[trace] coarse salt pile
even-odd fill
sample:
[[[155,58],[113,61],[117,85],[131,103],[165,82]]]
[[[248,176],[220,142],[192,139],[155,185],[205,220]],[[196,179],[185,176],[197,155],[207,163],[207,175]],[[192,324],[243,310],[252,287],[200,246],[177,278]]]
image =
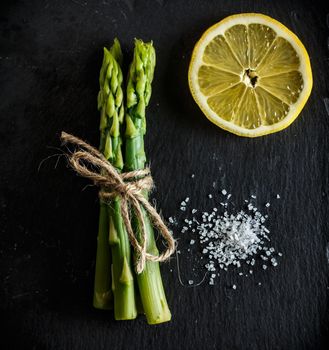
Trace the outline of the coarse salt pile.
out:
[[[240,268],[243,262],[249,265],[249,274],[253,273],[252,266],[255,266],[257,260],[262,260],[262,269],[266,270],[269,264],[272,266],[277,266],[277,262],[276,255],[281,256],[281,253],[276,254],[274,248],[269,246],[270,239],[267,235],[271,232],[266,228],[265,223],[269,215],[263,215],[251,202],[257,197],[252,195],[250,200],[245,200],[244,210],[241,210],[229,213],[228,208],[228,200],[232,196],[226,190],[222,190],[221,195],[225,197],[218,208],[214,207],[210,212],[202,212],[196,218],[197,209],[191,209],[192,217],[185,218],[183,227],[180,233],[189,233],[196,235],[201,245],[201,249],[206,259],[205,267],[210,273],[209,284],[214,284],[215,278],[219,275],[218,271],[221,270],[227,271],[230,265]],[[181,204],[181,210],[186,211],[188,207],[189,198],[186,198]],[[190,245],[195,245],[195,240],[190,238]],[[269,208],[270,203],[266,203],[264,207]],[[207,195],[210,199],[214,196]],[[239,275],[245,275],[241,271]],[[221,207],[223,211],[219,213]],[[276,198],[280,198],[277,194]]]

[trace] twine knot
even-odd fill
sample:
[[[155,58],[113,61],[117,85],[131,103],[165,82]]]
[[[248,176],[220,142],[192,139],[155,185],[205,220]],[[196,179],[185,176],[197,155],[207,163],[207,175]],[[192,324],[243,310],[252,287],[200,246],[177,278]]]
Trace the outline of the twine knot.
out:
[[[162,262],[168,259],[175,251],[175,241],[162,219],[155,209],[145,197],[145,193],[151,190],[153,186],[153,181],[149,168],[123,173],[119,173],[111,163],[95,148],[78,138],[68,133],[62,132],[61,139],[63,143],[70,143],[81,148],[73,152],[68,155],[68,161],[77,174],[83,177],[90,179],[96,186],[100,187],[99,196],[104,202],[108,202],[116,197],[120,197],[120,207],[124,225],[128,234],[130,242],[134,248],[136,255],[136,272],[140,273],[144,270],[146,261]],[[167,249],[158,255],[154,255],[147,252],[147,243],[146,224],[144,219],[143,208],[147,213],[154,226],[163,237],[167,244]],[[131,207],[134,211],[140,227],[140,241],[136,238],[131,225],[131,220],[129,207]],[[89,163],[96,171],[87,166]]]

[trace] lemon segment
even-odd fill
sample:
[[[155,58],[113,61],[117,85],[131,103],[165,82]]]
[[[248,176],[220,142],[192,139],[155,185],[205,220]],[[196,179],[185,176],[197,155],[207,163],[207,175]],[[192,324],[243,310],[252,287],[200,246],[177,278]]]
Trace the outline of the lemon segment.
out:
[[[310,94],[312,87],[312,73],[308,55],[303,45],[295,35],[279,22],[267,16],[260,14],[248,13],[228,17],[207,30],[195,46],[189,68],[189,84],[192,95],[199,106],[209,120],[224,129],[241,136],[255,137],[279,131],[285,128],[293,122],[304,106]]]
[[[249,42],[248,35],[247,26],[243,25],[236,25],[226,30],[225,34],[225,38],[231,50],[235,56],[242,67],[249,67]]]
[[[285,119],[289,111],[289,105],[284,102],[267,91],[260,87],[256,87],[257,99],[261,116],[262,116],[263,124],[271,126],[276,124],[280,122]]]
[[[204,55],[203,59],[205,64],[212,65],[222,70],[231,72],[239,74],[243,71],[243,67],[239,63],[234,56],[233,53],[223,35],[217,35],[207,46]]]
[[[294,104],[298,99],[299,94],[303,88],[303,79],[302,74],[298,71],[292,71],[284,73],[265,77],[259,79],[259,86],[263,88],[273,95],[276,96],[281,100],[290,105]]]
[[[276,37],[276,33],[273,29],[266,25],[260,24],[249,24],[248,27],[249,38],[249,42],[250,68],[254,70],[257,68],[260,62],[264,57],[267,53]]]
[[[221,70],[213,66],[208,66],[202,65],[198,72],[198,77],[201,91],[204,95],[209,96],[213,95],[234,85],[240,82],[240,75]]]
[[[235,124],[248,129],[255,129],[261,125],[260,113],[258,108],[255,90],[251,87],[247,87],[244,95],[239,105],[239,107],[236,113]]]
[[[276,74],[293,70],[298,70],[300,65],[300,61],[297,53],[288,41],[280,37],[276,38],[266,54],[264,55],[264,59],[260,62],[256,68],[257,73],[262,77],[265,76]]]
[[[235,119],[236,113],[237,107],[238,109],[238,104],[245,92],[246,86],[242,83],[238,83],[232,87],[221,92],[215,95],[208,98],[207,102],[212,110],[217,114],[221,115],[223,119],[227,121],[231,121]]]

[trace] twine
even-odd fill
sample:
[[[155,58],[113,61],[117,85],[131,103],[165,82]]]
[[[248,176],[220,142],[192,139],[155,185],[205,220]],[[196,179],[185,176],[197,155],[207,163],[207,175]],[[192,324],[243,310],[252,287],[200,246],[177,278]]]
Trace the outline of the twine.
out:
[[[69,143],[79,147],[79,149],[68,155],[68,161],[77,174],[91,180],[96,186],[100,187],[99,196],[101,200],[107,202],[117,196],[121,199],[120,204],[123,222],[128,234],[129,239],[136,252],[136,272],[141,273],[144,269],[147,260],[155,262],[162,262],[168,259],[175,251],[175,241],[162,219],[153,206],[148,201],[143,194],[143,191],[150,191],[153,186],[153,180],[151,176],[149,168],[123,173],[119,173],[103,155],[103,154],[96,149],[80,139],[68,133],[62,132],[61,139],[64,144]],[[142,207],[146,210],[154,226],[163,237],[167,244],[166,250],[159,255],[154,255],[147,252],[147,242],[146,225],[143,214]],[[131,220],[129,206],[134,210],[141,229],[141,237],[140,241],[136,238],[131,225]],[[93,166],[94,170],[87,167],[88,164]]]

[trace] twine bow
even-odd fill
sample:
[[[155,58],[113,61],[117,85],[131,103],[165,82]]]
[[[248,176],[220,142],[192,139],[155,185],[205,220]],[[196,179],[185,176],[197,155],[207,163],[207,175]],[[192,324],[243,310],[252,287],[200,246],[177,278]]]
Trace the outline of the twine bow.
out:
[[[175,251],[175,241],[162,219],[153,206],[148,201],[141,191],[149,191],[153,186],[153,180],[151,176],[149,168],[123,173],[119,173],[103,155],[96,149],[80,139],[68,133],[62,132],[61,139],[63,143],[70,143],[81,148],[68,155],[69,163],[76,173],[93,181],[94,184],[100,187],[99,196],[101,200],[108,201],[117,196],[120,197],[121,212],[124,224],[128,234],[129,239],[136,252],[136,272],[140,273],[144,270],[146,261],[162,262],[168,259]],[[147,252],[147,243],[146,224],[143,216],[142,207],[146,210],[154,226],[163,237],[167,244],[166,250],[159,255],[154,255]],[[133,209],[141,228],[141,237],[140,241],[136,238],[131,225],[129,206]],[[92,165],[95,171],[87,167],[87,164]]]

